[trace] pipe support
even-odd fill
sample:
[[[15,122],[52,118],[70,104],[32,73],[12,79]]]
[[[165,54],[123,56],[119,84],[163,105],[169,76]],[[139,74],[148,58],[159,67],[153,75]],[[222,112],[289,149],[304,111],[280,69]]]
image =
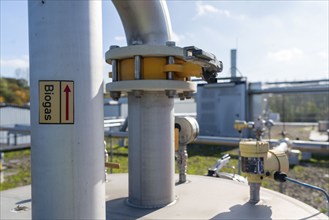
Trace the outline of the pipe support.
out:
[[[129,204],[139,207],[146,208],[153,208],[165,206],[175,201],[174,188],[174,103],[173,99],[168,99],[164,92],[151,92],[147,91],[141,98],[136,98],[133,93],[128,92],[129,136]]]

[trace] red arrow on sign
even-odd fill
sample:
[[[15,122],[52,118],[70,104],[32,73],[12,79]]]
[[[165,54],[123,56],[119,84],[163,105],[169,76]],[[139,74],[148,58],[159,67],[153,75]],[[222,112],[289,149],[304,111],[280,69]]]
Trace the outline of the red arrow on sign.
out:
[[[71,91],[68,85],[67,84],[64,90],[64,91],[66,94],[66,110],[65,108],[66,112],[66,120],[69,120],[69,94]]]

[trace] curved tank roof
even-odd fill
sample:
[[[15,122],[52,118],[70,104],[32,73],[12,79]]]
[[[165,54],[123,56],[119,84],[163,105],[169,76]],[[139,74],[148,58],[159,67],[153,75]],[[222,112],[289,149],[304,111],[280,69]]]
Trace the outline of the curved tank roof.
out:
[[[256,205],[252,205],[248,203],[249,197],[249,187],[245,184],[223,179],[203,176],[188,175],[188,183],[182,184],[177,184],[175,188],[176,200],[174,204],[162,208],[154,209],[143,209],[132,207],[127,204],[128,190],[128,174],[113,174],[108,176],[108,181],[106,184],[106,212],[107,219],[135,219],[139,218],[146,219],[328,219],[328,217],[317,210],[297,200],[277,192],[261,188],[261,201]],[[30,187],[27,186],[1,192],[1,217],[5,219],[31,219],[31,204]],[[13,211],[17,205],[28,208],[17,212]],[[177,181],[179,176],[176,176]]]

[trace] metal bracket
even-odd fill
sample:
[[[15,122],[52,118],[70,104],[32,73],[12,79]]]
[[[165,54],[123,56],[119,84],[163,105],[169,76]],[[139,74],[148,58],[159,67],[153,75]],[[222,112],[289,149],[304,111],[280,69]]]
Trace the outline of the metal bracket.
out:
[[[210,53],[203,51],[203,50],[193,46],[188,46],[190,47],[185,47],[183,48],[184,58],[185,60],[199,65],[203,67],[203,78],[209,83],[216,83],[217,81],[216,76],[217,78],[217,73],[221,72],[223,68],[223,65],[221,61],[217,60],[216,56]]]

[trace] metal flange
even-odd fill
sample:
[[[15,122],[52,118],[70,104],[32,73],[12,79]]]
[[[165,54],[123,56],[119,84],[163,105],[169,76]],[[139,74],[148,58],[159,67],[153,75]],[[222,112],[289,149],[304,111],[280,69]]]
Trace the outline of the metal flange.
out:
[[[205,80],[209,83],[217,82],[217,73],[222,71],[222,62],[217,60],[217,59],[214,55],[193,46],[183,48],[174,46],[174,44],[167,43],[167,45],[132,45],[124,47],[113,46],[105,53],[106,62],[114,66],[112,75],[113,81],[122,81],[135,79],[136,80],[150,80],[155,79],[159,80],[163,79],[174,80],[190,80],[191,75],[192,76],[200,77],[202,75]],[[151,72],[149,66],[156,65],[157,73]]]
[[[179,47],[174,46],[156,45],[131,45],[133,46],[121,47],[117,47],[113,48],[106,52],[105,56],[107,64],[111,64],[113,59],[114,60],[119,60],[123,59],[132,58],[136,56],[137,55],[144,57],[166,57],[171,56],[176,57],[182,59],[184,59],[184,49]]]
[[[128,80],[126,81],[119,81],[106,84],[106,91],[113,92],[132,92],[137,90],[146,91],[164,91],[173,90],[177,92],[178,93],[190,92],[194,92],[198,89],[195,83],[191,82],[172,80]]]

